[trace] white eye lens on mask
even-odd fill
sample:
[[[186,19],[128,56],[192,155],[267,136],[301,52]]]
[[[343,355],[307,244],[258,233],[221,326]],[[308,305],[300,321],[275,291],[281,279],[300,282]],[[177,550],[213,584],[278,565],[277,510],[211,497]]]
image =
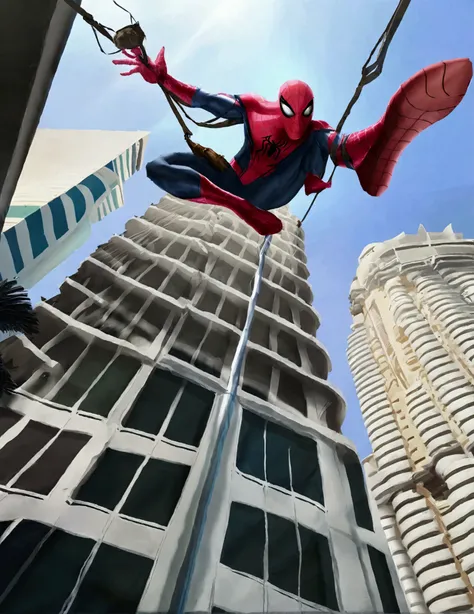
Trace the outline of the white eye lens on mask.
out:
[[[290,106],[282,99],[280,101],[280,107],[282,112],[286,117],[290,117],[294,116],[294,113]]]
[[[307,117],[311,115],[313,110],[313,102],[310,102],[306,108],[303,112],[303,116]]]

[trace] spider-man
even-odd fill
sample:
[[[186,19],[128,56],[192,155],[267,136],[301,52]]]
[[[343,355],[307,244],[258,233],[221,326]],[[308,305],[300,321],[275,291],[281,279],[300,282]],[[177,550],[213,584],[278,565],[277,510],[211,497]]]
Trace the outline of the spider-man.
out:
[[[154,62],[149,60],[148,67],[139,60],[139,49],[124,53],[128,59],[114,60],[114,64],[134,66],[125,76],[139,72],[147,82],[160,84],[184,105],[204,109],[218,118],[229,119],[244,125],[245,140],[242,148],[224,172],[217,170],[205,159],[190,153],[171,153],[146,164],[147,175],[156,185],[176,197],[202,203],[216,204],[230,209],[262,235],[278,233],[283,227],[280,219],[269,212],[290,202],[304,185],[307,196],[331,186],[322,179],[329,156],[336,165],[356,170],[362,189],[372,196],[380,196],[387,189],[395,165],[401,153],[417,134],[432,124],[444,118],[461,102],[472,77],[472,63],[467,59],[457,59],[435,64],[418,72],[401,86],[390,101],[384,114],[378,122],[366,129],[347,135],[338,134],[326,122],[312,119],[314,102],[313,93],[308,85],[300,81],[288,81],[280,88],[278,101],[272,102],[251,94],[240,95],[210,94],[196,87],[182,83],[168,74],[163,47]]]

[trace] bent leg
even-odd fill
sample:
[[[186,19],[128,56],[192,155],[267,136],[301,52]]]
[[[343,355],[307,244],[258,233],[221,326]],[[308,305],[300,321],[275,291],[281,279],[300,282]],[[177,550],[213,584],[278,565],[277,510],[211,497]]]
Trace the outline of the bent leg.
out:
[[[198,157],[191,153],[173,153],[158,158],[146,165],[147,176],[160,188],[176,197],[196,202],[218,205],[230,209],[260,234],[264,235],[278,233],[282,228],[281,220],[269,212],[260,210],[249,202],[237,195],[241,187],[240,181],[232,168],[222,172],[215,169],[204,159]]]

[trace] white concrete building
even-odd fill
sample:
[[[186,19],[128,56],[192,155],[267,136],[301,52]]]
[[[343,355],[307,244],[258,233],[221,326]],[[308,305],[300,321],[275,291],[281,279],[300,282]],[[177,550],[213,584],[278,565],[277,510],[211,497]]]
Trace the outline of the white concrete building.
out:
[[[36,133],[14,193],[0,238],[0,279],[15,279],[28,290],[83,244],[89,236],[91,225],[123,205],[123,183],[141,167],[148,133],[92,130],[59,130],[39,129]]]
[[[0,416],[0,528],[0,560],[7,561],[0,582],[0,611],[26,611],[30,603],[45,612],[135,611],[256,612],[344,611],[355,612],[406,612],[406,607],[381,526],[372,519],[360,465],[352,443],[339,433],[346,407],[339,393],[327,380],[329,357],[315,336],[319,321],[308,280],[302,232],[287,210],[280,210],[286,229],[272,241],[265,266],[263,283],[247,353],[242,382],[223,447],[216,446],[229,370],[244,321],[262,239],[230,212],[214,206],[195,205],[167,197],[140,218],[130,220],[123,236],[115,236],[85,261],[75,276],[65,281],[58,296],[37,306],[41,332],[32,342],[22,337],[5,340],[0,349],[20,387],[15,395],[3,398]]]
[[[449,226],[441,233],[428,233],[421,225],[417,235],[401,235],[383,243],[370,245],[362,252],[350,295],[354,325],[349,341],[348,355],[373,453],[365,462],[369,485],[376,502],[411,612],[427,609],[434,612],[473,610],[474,604],[474,427],[474,241],[466,240]]]

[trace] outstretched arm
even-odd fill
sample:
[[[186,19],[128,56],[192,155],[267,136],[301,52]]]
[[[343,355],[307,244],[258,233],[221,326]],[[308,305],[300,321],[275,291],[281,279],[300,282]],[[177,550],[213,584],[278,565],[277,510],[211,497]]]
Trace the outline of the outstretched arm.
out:
[[[141,52],[138,48],[130,51],[132,52],[122,51],[128,60],[112,60],[115,65],[127,65],[133,67],[129,72],[121,73],[124,77],[138,72],[147,82],[159,84],[183,105],[196,108],[201,108],[219,118],[233,120],[239,123],[243,122],[243,108],[239,101],[234,96],[225,94],[210,94],[197,87],[186,84],[169,75],[164,55],[164,48],[162,48],[155,61],[148,59],[148,66],[144,65],[139,58]]]

